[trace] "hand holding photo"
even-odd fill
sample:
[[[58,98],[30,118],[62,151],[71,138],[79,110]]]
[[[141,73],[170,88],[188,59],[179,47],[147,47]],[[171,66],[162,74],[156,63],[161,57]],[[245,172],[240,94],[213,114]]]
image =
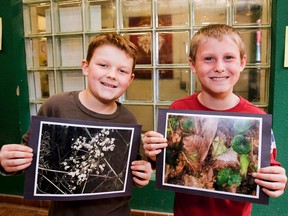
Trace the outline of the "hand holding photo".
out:
[[[158,156],[157,161],[156,183],[157,187],[178,192],[249,202],[268,204],[268,196],[263,193],[255,182],[252,173],[257,171],[260,167],[264,167],[270,165],[271,127],[271,115],[258,115],[234,113],[229,113],[196,111],[160,110],[158,124],[159,128],[159,132],[165,135],[168,142],[168,147]]]
[[[31,123],[29,146],[33,148],[34,153],[32,166],[26,172],[24,198],[29,199],[70,200],[79,200],[105,198],[130,195],[132,186],[132,176],[130,168],[130,164],[136,159],[141,138],[141,125],[128,125],[107,123],[98,123],[33,116]]]

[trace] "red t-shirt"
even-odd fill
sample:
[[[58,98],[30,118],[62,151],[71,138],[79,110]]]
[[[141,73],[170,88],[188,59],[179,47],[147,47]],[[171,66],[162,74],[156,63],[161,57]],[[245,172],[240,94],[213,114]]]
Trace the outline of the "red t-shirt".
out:
[[[174,206],[174,216],[209,216],[213,215],[220,216],[225,216],[229,215],[236,216],[250,216],[252,208],[252,203],[235,201],[221,199],[181,193],[175,193]],[[199,93],[197,93],[190,96],[180,99],[176,101],[171,104],[170,109],[187,110],[194,110],[215,111],[204,106],[200,103],[197,97]],[[240,102],[234,107],[228,110],[221,110],[221,112],[236,112],[258,114],[266,114],[263,110],[257,107],[240,96]],[[271,158],[271,165],[282,165],[276,161],[276,150],[275,145],[274,138],[272,135]]]

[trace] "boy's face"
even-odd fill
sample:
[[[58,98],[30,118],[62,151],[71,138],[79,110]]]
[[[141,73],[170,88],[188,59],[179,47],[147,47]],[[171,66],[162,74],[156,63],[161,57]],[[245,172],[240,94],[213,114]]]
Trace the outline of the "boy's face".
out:
[[[196,54],[196,58],[195,62],[190,61],[190,67],[192,72],[196,73],[200,82],[202,87],[202,91],[214,96],[232,94],[234,86],[238,80],[241,72],[244,68],[246,63],[246,55],[240,60],[240,51],[238,46],[232,39],[228,37],[224,37],[220,42],[218,39],[212,38],[207,38],[203,40],[199,46]]]
[[[125,52],[114,46],[108,45],[103,45],[95,49],[95,50],[89,64],[86,60],[82,60],[82,70],[84,75],[88,77],[88,86],[87,90],[91,92],[94,97],[99,101],[106,103],[113,102],[119,98],[126,90],[134,78],[134,74],[132,72],[133,63],[133,59],[125,53]]]

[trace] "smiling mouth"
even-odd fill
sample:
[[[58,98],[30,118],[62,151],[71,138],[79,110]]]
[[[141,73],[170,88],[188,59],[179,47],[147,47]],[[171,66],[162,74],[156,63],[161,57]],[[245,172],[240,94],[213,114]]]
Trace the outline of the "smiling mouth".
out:
[[[103,85],[110,88],[116,88],[117,86],[107,83],[102,82],[102,86]]]
[[[211,80],[219,81],[228,79],[230,77],[228,76],[224,76],[222,77],[210,77]]]

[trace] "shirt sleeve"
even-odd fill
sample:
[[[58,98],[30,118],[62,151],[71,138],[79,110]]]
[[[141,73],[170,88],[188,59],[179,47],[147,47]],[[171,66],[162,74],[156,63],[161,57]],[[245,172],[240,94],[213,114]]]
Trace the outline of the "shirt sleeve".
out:
[[[271,166],[281,166],[281,163],[277,161],[276,160],[277,152],[275,139],[274,134],[272,129],[271,131],[271,147],[270,162]]]

